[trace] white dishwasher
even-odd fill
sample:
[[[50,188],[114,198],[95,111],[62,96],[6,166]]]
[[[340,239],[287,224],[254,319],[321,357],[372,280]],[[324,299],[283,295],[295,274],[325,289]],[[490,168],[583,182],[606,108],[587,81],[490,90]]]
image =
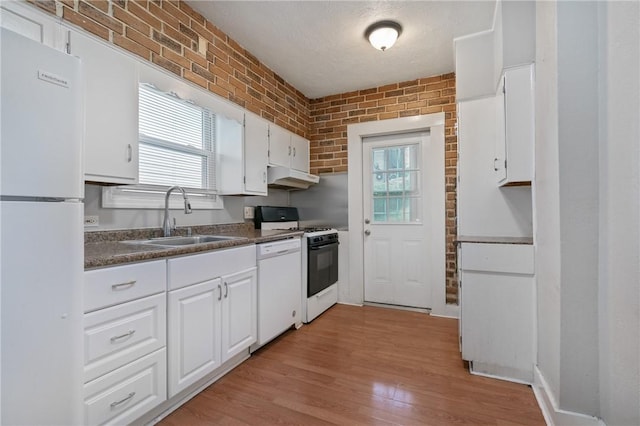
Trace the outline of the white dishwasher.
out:
[[[252,352],[281,334],[293,325],[298,327],[301,323],[302,283],[301,252],[301,238],[295,238],[258,244],[256,248],[258,271],[258,334],[257,341],[251,348]]]

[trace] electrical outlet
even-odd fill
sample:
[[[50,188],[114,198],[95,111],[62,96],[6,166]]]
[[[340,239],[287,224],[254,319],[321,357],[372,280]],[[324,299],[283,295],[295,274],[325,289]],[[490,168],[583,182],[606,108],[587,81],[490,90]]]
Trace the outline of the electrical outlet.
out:
[[[99,226],[99,216],[84,216],[84,226],[87,227],[95,227]]]
[[[244,209],[244,218],[247,219],[253,219],[254,217],[254,207],[250,206],[245,206]]]

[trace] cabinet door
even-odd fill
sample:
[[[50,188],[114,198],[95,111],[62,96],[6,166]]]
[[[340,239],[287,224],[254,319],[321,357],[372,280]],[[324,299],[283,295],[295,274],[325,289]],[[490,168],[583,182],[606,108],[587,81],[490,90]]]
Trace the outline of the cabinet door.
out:
[[[297,170],[307,173],[309,173],[309,141],[299,135],[293,134],[291,137],[291,168]]]
[[[221,313],[220,308],[221,304],[222,290],[220,278],[169,292],[168,303],[168,397],[172,397],[217,368],[221,365],[220,353],[221,343]]]
[[[504,108],[506,151],[506,173],[507,183],[530,183],[533,177],[534,115],[533,90],[533,65],[505,70],[504,85]]]
[[[501,78],[498,90],[496,94],[496,100],[495,104],[496,108],[496,132],[494,156],[494,161],[493,165],[496,178],[498,183],[503,183],[507,180],[506,157],[506,138],[505,107],[504,78]]]
[[[291,147],[291,134],[286,130],[275,125],[269,125],[269,165],[286,167],[290,167]]]
[[[267,170],[269,143],[269,127],[267,122],[250,114],[246,114],[245,119],[244,170],[245,176],[245,192],[260,195],[267,195]]]
[[[257,340],[257,269],[254,267],[238,273],[222,277],[223,292],[222,307],[222,363],[245,350]]]
[[[137,183],[138,177],[138,80],[136,63],[133,59],[98,41],[72,30],[70,36],[70,53],[81,58],[84,70],[85,98],[85,180],[108,183],[130,184]]]

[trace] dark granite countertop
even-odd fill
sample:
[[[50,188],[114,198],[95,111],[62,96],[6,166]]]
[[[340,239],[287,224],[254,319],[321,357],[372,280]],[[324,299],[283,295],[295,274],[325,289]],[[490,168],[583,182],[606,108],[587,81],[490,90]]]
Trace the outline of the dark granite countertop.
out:
[[[237,224],[198,226],[191,227],[193,235],[221,235],[245,238],[236,240],[227,240],[208,243],[174,247],[163,247],[126,243],[122,241],[139,240],[161,237],[162,233],[161,229],[147,229],[112,231],[85,232],[84,261],[85,270],[102,267],[164,258],[238,246],[247,245],[298,237],[302,235],[303,231],[291,231],[285,230],[271,231],[254,229],[252,223]],[[186,227],[177,230],[177,235],[186,235]]]
[[[533,237],[498,237],[458,236],[456,239],[456,243],[473,243],[496,244],[512,244],[533,245]]]

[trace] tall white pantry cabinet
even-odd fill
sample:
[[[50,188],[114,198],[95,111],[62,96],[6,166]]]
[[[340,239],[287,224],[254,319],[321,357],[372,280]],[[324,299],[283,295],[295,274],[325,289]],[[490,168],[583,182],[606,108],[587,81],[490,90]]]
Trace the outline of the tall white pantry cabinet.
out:
[[[498,17],[492,30],[455,39],[458,113],[458,177],[457,194],[459,299],[460,309],[460,347],[463,359],[468,361],[472,373],[532,384],[536,353],[535,318],[535,291],[532,199],[534,130],[534,85],[535,67],[532,56],[520,53],[536,51],[532,48],[533,38],[524,34],[505,41],[507,29],[500,26],[506,14],[530,15],[522,12],[533,5],[528,2],[497,10]],[[533,27],[523,22],[523,28]]]

